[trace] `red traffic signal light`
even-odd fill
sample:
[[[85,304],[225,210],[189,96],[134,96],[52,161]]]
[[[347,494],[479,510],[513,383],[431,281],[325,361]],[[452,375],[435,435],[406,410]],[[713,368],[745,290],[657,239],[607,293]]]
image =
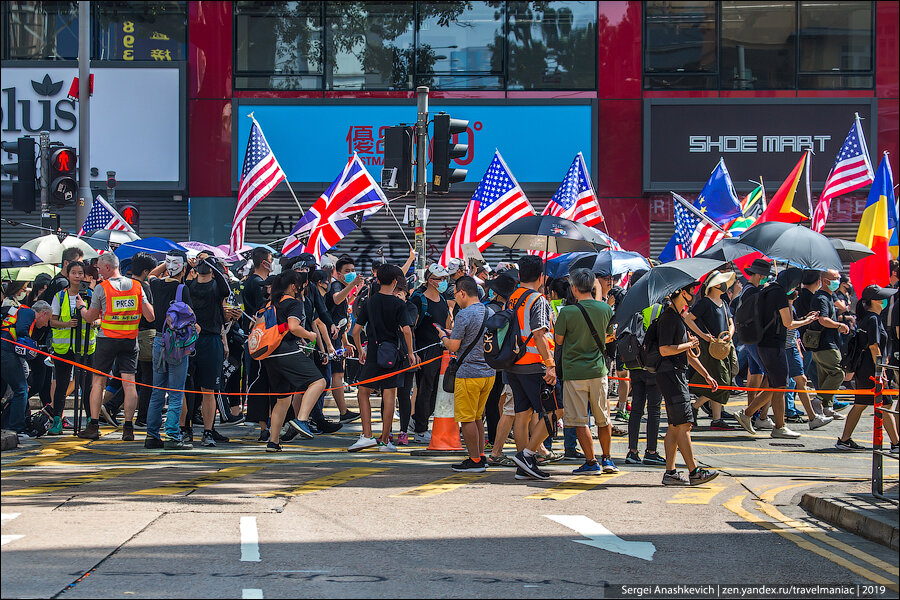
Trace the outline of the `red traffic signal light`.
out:
[[[136,232],[139,230],[140,214],[138,209],[136,206],[128,204],[120,207],[120,214],[127,224]]]
[[[61,148],[51,149],[50,161],[50,190],[54,204],[61,206],[74,202],[77,192],[76,174],[77,156],[74,148],[63,147]]]

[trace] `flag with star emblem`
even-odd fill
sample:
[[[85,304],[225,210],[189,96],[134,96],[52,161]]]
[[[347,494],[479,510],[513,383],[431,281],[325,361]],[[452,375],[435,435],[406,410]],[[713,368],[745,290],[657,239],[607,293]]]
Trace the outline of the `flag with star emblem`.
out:
[[[495,150],[495,155],[440,258],[440,264],[446,266],[451,258],[464,258],[462,246],[467,243],[476,243],[480,252],[491,244],[486,240],[509,223],[526,216],[536,215],[527,198],[498,151]]]
[[[827,179],[814,213],[812,227],[817,232],[821,232],[827,221],[832,198],[849,193],[874,182],[874,174],[859,117],[857,113],[855,121],[848,134]]]
[[[297,223],[285,243],[282,252],[285,256],[293,256],[304,251],[311,253],[318,259],[336,245],[349,233],[360,226],[368,218],[386,204],[387,200],[382,190],[369,173],[355,152],[340,174]]]
[[[233,222],[230,240],[230,249],[233,254],[243,249],[245,223],[249,214],[278,184],[286,179],[285,174],[267,143],[265,138],[257,121],[253,119],[244,161],[238,193],[238,200]]]
[[[80,230],[78,236],[83,236],[85,233],[103,229],[107,229],[123,231],[131,233],[135,233],[133,228],[122,218],[120,214],[100,196],[98,195],[92,204],[91,209]]]
[[[675,224],[675,232],[673,238],[675,242],[675,258],[679,259],[692,257],[702,252],[723,238],[725,234],[711,224],[701,219],[694,214],[680,202],[676,199],[674,204]],[[680,198],[683,202],[687,201],[673,193],[673,197]]]

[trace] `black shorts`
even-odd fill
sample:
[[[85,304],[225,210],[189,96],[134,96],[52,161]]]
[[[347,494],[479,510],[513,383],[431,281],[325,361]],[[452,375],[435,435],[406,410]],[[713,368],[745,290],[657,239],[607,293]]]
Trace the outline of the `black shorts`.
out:
[[[530,409],[539,414],[552,412],[563,407],[562,394],[553,390],[548,394],[542,394],[542,390],[547,387],[544,381],[544,375],[540,373],[526,374],[521,374],[506,372],[506,379],[513,392],[514,408],[516,413],[524,412]]]
[[[855,381],[856,389],[861,390],[870,390],[874,388],[874,382],[868,377],[873,374],[870,372],[866,374],[856,373]],[[874,406],[874,395],[868,395],[856,394],[854,397],[854,405],[863,406]],[[893,396],[887,395],[882,395],[882,406],[885,408],[890,408],[893,402]]]
[[[137,367],[138,346],[136,339],[97,337],[93,361],[93,368],[107,374],[111,373],[114,366],[120,374],[135,374]]]
[[[369,344],[367,351],[367,360],[365,364],[360,366],[358,376],[360,382],[367,381],[365,384],[359,383],[358,385],[371,389],[381,390],[402,387],[405,382],[405,375],[413,371],[408,371],[375,381],[367,382],[371,379],[406,368],[409,364],[408,359],[404,359],[398,362],[395,367],[388,369],[381,368],[377,362],[377,346],[373,344]]]
[[[190,357],[194,364],[194,385],[213,391],[220,391],[224,358],[224,347],[220,335],[215,334],[201,333],[196,343],[195,353]]]
[[[676,426],[690,423],[696,425],[692,408],[686,371],[680,370],[657,371],[656,376],[657,387],[665,401],[667,421],[669,425]]]
[[[345,369],[345,359],[341,358],[330,361],[331,371],[332,374],[337,373],[343,373]]]
[[[269,388],[274,396],[281,397],[305,391],[311,384],[323,378],[321,373],[310,358],[301,352],[282,356],[271,356],[263,361],[264,366],[269,380]]]
[[[757,348],[760,361],[765,372],[769,387],[776,388],[786,388],[789,380],[789,363],[786,349],[773,347],[759,346]]]

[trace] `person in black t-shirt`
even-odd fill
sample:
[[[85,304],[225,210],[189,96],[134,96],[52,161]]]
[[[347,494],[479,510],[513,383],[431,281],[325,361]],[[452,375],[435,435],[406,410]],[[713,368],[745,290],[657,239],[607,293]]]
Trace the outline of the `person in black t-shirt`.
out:
[[[349,322],[349,313],[348,308],[353,299],[354,283],[357,277],[354,261],[349,255],[343,254],[337,261],[334,267],[333,278],[325,295],[325,304],[330,313],[332,322],[337,326],[336,331],[332,331],[332,340],[335,347],[343,347],[346,356],[352,356],[354,348],[347,336],[347,326]],[[331,361],[331,369],[332,373],[330,387],[335,401],[342,413],[341,423],[347,423],[359,417],[350,415],[347,419],[343,416],[346,412],[346,404],[344,396],[344,377],[345,361],[342,356]]]
[[[656,373],[657,386],[664,398],[668,424],[664,441],[666,468],[662,483],[666,485],[698,485],[718,477],[718,472],[698,467],[694,461],[690,433],[692,426],[695,422],[688,386],[687,369],[689,364],[702,375],[714,393],[719,384],[712,378],[698,359],[699,340],[688,332],[687,327],[681,315],[694,298],[695,283],[678,290],[670,296],[669,303],[657,320],[657,327],[659,350],[662,359]],[[690,472],[688,478],[675,470],[676,450],[680,452]]]
[[[875,285],[869,285],[862,291],[857,307],[858,328],[865,333],[865,347],[860,364],[855,373],[856,390],[870,390],[874,388],[876,379],[884,387],[887,383],[883,363],[887,348],[887,331],[882,321],[881,316],[888,303],[897,293],[897,289],[885,288]],[[874,396],[870,395],[857,394],[852,407],[847,415],[842,434],[834,446],[840,450],[860,450],[864,448],[852,440],[851,436],[862,414],[867,406],[874,406]],[[900,444],[898,437],[897,423],[889,413],[883,413],[883,426],[891,442],[891,453],[897,454]],[[891,407],[893,397],[885,395],[881,397],[885,408]]]
[[[239,322],[241,329],[249,335],[252,320],[268,301],[265,285],[271,271],[273,258],[271,252],[261,246],[250,251],[253,270],[243,283],[241,295],[243,315]],[[253,360],[244,348],[244,369],[248,393],[246,401],[247,408],[246,421],[257,422],[260,427],[259,442],[269,442],[269,432],[268,423],[273,402],[273,397],[264,394],[269,391],[268,376],[260,361]]]
[[[818,344],[813,353],[813,358],[817,368],[817,381],[819,389],[830,390],[835,390],[843,383],[845,374],[840,365],[842,359],[840,334],[849,334],[849,326],[839,321],[837,312],[832,294],[839,287],[839,273],[835,270],[821,272],[821,287],[816,293],[811,307],[812,311],[818,312],[817,324],[810,327],[820,331],[820,338]],[[834,407],[834,394],[819,393],[827,415]]]

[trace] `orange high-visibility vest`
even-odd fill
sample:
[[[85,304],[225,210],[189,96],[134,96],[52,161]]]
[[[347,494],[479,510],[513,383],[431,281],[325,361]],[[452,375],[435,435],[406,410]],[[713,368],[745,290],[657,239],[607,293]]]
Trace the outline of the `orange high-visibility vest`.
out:
[[[0,326],[0,330],[6,331],[13,341],[17,341],[16,324],[19,310],[25,308],[25,309],[30,308],[23,304],[16,307],[13,307],[8,314],[2,321],[2,326]],[[35,325],[32,321],[28,334],[29,338],[32,335]]]
[[[105,311],[101,318],[101,329],[104,335],[109,338],[132,339],[137,339],[143,299],[143,293],[141,285],[133,280],[128,280],[132,283],[127,291],[119,291],[109,281],[105,280],[99,283],[103,287],[105,294]]]
[[[532,331],[530,315],[530,311],[534,303],[543,295],[539,293],[535,294],[531,294],[519,308],[516,315],[522,338],[523,341],[527,339],[525,355],[514,364],[521,365],[538,364],[544,362],[538,350],[534,336],[531,335]],[[509,305],[513,306],[528,289],[520,286],[513,292],[508,301]],[[553,354],[554,344],[552,337],[552,331],[547,331],[545,336],[551,359]]]

